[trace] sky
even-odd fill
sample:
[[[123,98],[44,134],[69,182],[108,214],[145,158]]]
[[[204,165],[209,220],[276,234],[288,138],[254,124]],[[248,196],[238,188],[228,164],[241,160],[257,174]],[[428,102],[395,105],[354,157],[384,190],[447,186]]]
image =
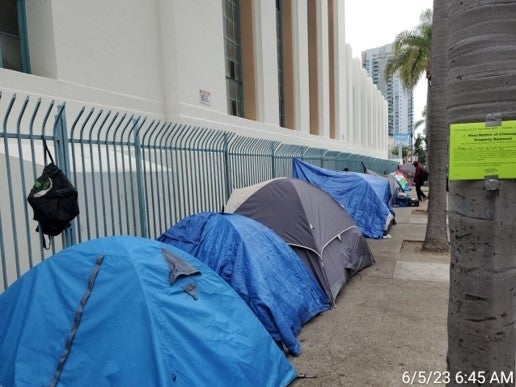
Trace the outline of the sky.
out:
[[[419,18],[423,11],[433,6],[433,0],[344,0],[346,16],[346,42],[351,45],[354,57],[361,58],[361,52],[367,49],[379,47],[393,42],[397,34],[403,31],[411,30],[419,24]],[[426,104],[426,79],[423,75],[414,89],[414,122],[422,118],[422,112]],[[419,132],[424,128],[420,127],[417,132]]]

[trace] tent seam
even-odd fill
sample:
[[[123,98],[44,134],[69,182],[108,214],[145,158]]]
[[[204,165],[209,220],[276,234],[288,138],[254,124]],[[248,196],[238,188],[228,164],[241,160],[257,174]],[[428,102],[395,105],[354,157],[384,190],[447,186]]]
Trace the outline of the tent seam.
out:
[[[58,360],[54,374],[49,384],[52,387],[56,386],[60,378],[64,368],[64,365],[71,351],[74,339],[79,328],[83,313],[90,296],[93,290],[97,276],[101,268],[103,262],[104,256],[100,254],[97,258],[88,278],[87,286],[75,311],[70,332],[66,340],[64,348]]]
[[[324,245],[323,246],[321,250],[321,255],[324,250],[334,239],[348,231],[353,228],[357,228],[358,230],[358,226],[357,225],[353,225],[351,226],[350,226],[345,229],[337,234],[333,237]]]

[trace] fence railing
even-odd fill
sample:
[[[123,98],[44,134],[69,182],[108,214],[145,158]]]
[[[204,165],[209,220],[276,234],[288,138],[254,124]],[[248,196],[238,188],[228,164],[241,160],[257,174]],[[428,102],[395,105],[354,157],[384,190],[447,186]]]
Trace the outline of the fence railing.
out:
[[[232,133],[188,125],[165,122],[124,112],[91,108],[70,109],[63,103],[26,97],[6,96],[0,92],[0,196],[0,291],[40,261],[67,246],[98,237],[125,234],[155,238],[182,218],[203,211],[221,211],[233,188],[239,188],[276,177],[292,176],[292,159],[298,158],[326,168],[341,170],[345,167],[352,171],[362,171],[362,161],[368,168],[381,172],[390,172],[396,168],[396,162],[347,153],[242,136]],[[36,177],[40,174],[46,162],[42,142],[44,136],[58,164],[79,191],[80,215],[72,222],[72,226],[54,240],[50,250],[45,250],[26,198]]]

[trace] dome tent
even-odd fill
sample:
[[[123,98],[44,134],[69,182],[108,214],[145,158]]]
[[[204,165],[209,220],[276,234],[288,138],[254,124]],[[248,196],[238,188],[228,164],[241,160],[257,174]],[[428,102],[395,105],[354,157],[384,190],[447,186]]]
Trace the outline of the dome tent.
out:
[[[236,293],[206,265],[182,251],[171,246],[147,239],[131,237],[109,237],[82,243],[66,249],[37,265],[11,285],[0,297],[0,385],[71,385],[75,386],[148,385],[175,385],[180,386],[203,385],[286,385],[296,376],[296,372],[258,320]]]
[[[237,291],[276,341],[281,341],[292,355],[297,356],[301,354],[301,348],[296,338],[303,324],[330,307],[324,293],[303,263],[287,244],[271,230],[254,220],[240,215],[204,212],[187,217],[166,231],[159,239],[193,255],[208,265]]]
[[[359,227],[366,238],[382,239],[394,221],[395,213],[390,203],[391,199],[391,191],[388,181],[383,178],[363,173],[334,171],[316,166],[294,158],[293,163],[294,178],[303,180],[320,188],[342,205]]]
[[[225,211],[240,214],[256,220],[273,230],[294,250],[313,274],[331,302],[335,300],[339,292],[348,280],[356,273],[374,262],[373,256],[359,228],[342,206],[322,190],[302,180],[289,178],[277,178],[254,185],[234,190],[225,206]]]

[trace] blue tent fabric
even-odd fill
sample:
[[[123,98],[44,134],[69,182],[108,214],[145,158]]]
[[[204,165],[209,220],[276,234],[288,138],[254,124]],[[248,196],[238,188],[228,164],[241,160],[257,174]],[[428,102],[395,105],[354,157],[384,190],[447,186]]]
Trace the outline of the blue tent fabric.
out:
[[[0,385],[10,386],[55,384],[66,386],[221,386],[288,385],[296,376],[296,371],[259,321],[236,293],[207,266],[188,254],[169,245],[146,239],[133,237],[109,237],[82,243],[66,249],[32,268],[0,295]],[[169,279],[170,270],[162,252],[178,262],[183,261],[195,269],[180,273],[171,286]],[[187,291],[190,286],[195,286],[195,298]],[[60,369],[58,360],[66,356]]]
[[[302,325],[318,314],[330,308],[325,294],[301,260],[287,244],[270,229],[256,221],[241,215],[204,212],[186,218],[165,232],[159,239],[193,255],[208,265],[235,289],[257,316],[274,339],[284,343],[290,354],[297,356],[302,352],[297,337]]]
[[[365,237],[377,239],[383,238],[384,232],[388,229],[390,222],[394,217],[395,213],[390,203],[391,199],[391,192],[389,184],[384,178],[362,173],[333,171],[304,162],[298,159],[293,159],[293,173],[294,177],[308,182],[318,187],[326,192],[342,205],[355,221]]]

